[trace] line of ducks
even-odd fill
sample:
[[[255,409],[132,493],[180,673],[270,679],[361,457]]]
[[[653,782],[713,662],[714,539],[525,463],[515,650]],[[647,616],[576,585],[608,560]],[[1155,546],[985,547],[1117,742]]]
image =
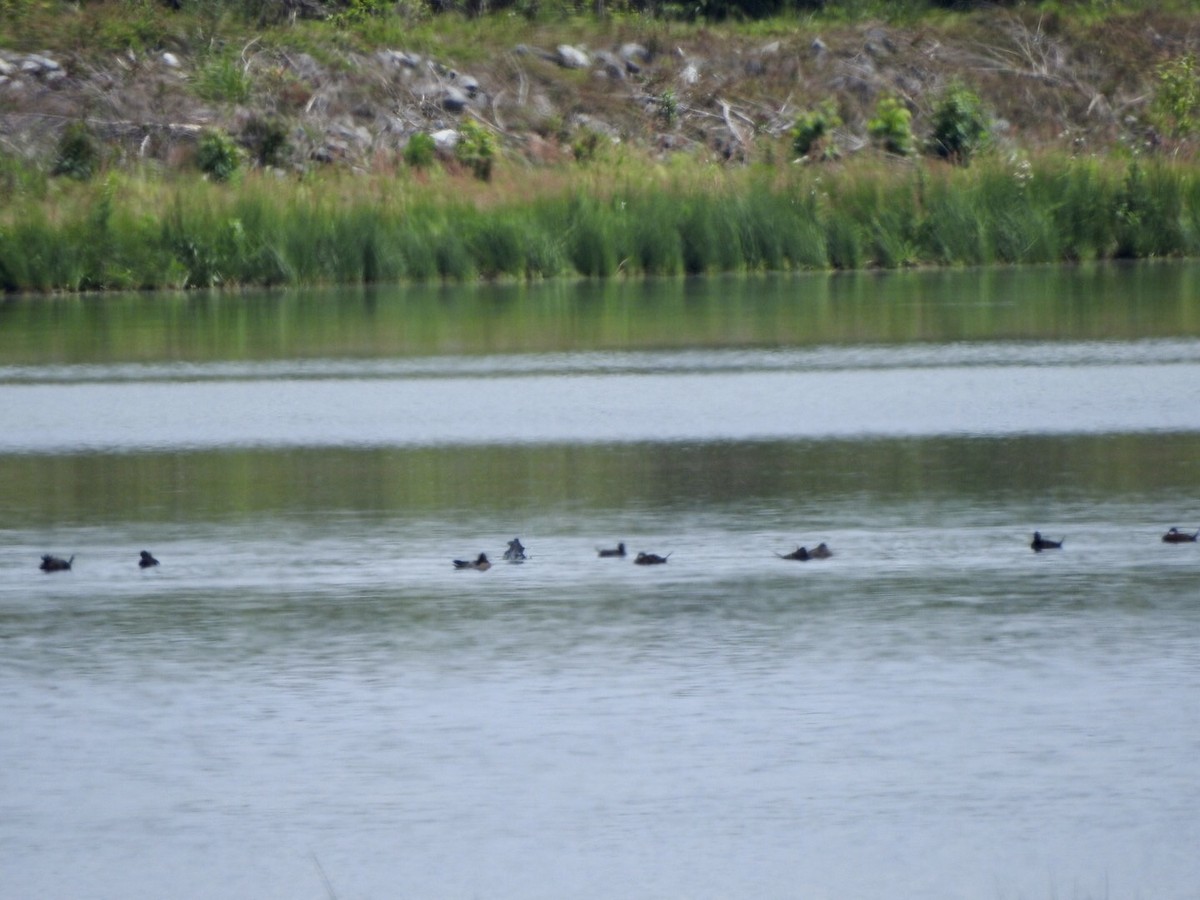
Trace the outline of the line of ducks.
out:
[[[502,557],[510,563],[521,563],[530,558],[526,553],[526,549],[518,537],[508,542],[508,547]],[[456,559],[452,561],[455,569],[470,569],[484,572],[492,566],[485,553],[481,552],[475,560]],[[664,556],[653,553],[639,552],[634,560],[635,565],[649,565],[666,564],[671,554],[670,552]],[[609,549],[601,548],[597,550],[598,556],[604,558],[622,558],[626,556],[625,544],[621,542],[614,548]]]
[[[788,554],[774,554],[781,559],[799,561],[830,559],[834,554],[823,541],[811,551],[801,545]],[[75,555],[65,559],[54,555],[46,554],[41,557],[40,570],[46,573],[71,570]],[[1161,538],[1162,542],[1171,544],[1196,543],[1200,538],[1200,529],[1191,533],[1172,527]],[[454,569],[484,571],[492,566],[485,553],[481,552],[474,560],[453,559]],[[530,558],[526,553],[526,549],[518,537],[508,542],[508,547],[503,555],[504,560],[513,563],[521,563]],[[1065,538],[1056,541],[1042,537],[1039,531],[1035,531],[1030,547],[1035,552],[1062,548]],[[666,563],[672,554],[660,555],[655,553],[639,552],[634,559],[634,565],[657,565]],[[621,542],[614,548],[597,548],[598,556],[602,558],[625,558],[627,554],[625,543]],[[158,566],[159,562],[149,551],[141,550],[137,566],[143,569]]]
[[[42,556],[39,569],[44,572],[71,571],[74,555],[66,559],[56,556],[47,554]],[[140,554],[138,562],[139,567],[143,569],[159,565],[159,561],[147,551],[143,550]]]
[[[1195,543],[1200,539],[1200,529],[1192,533],[1181,531],[1176,527],[1171,527],[1161,538],[1162,542],[1170,544]],[[1065,539],[1056,541],[1045,538],[1039,532],[1035,530],[1031,544],[1031,549],[1035,552],[1054,549],[1061,549]]]

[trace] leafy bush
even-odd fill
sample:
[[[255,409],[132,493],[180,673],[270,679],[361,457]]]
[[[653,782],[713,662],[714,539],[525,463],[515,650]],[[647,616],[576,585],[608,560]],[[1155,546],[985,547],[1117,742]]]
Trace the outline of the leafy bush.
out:
[[[455,149],[457,159],[471,169],[476,178],[485,181],[490,180],[492,169],[496,154],[496,144],[492,133],[476,122],[468,120],[464,122],[460,129],[460,137]]]
[[[911,113],[902,101],[894,97],[882,97],[877,105],[875,115],[867,124],[868,133],[872,140],[888,152],[902,156],[907,156],[913,153],[914,147],[911,126]]]
[[[417,132],[410,137],[403,150],[403,158],[406,164],[413,168],[422,169],[430,167],[435,159],[436,145],[432,136],[425,132]]]
[[[837,157],[838,153],[832,138],[832,131],[841,125],[842,121],[833,102],[827,99],[817,108],[801,114],[797,118],[791,130],[794,151],[798,156],[822,159],[832,159]]]
[[[235,174],[240,164],[240,152],[234,141],[222,131],[209,129],[202,132],[197,151],[197,164],[202,171],[216,181],[226,181]]]
[[[83,121],[75,121],[67,126],[59,141],[52,170],[53,175],[63,175],[83,181],[90,179],[93,175],[100,162],[100,149],[89,127]]]
[[[989,120],[979,96],[961,83],[954,82],[938,101],[932,114],[933,130],[929,146],[932,153],[961,165],[967,165],[974,154],[985,147],[989,140]]]
[[[259,166],[277,166],[283,163],[286,157],[289,145],[286,125],[279,119],[272,117],[261,117],[255,116],[248,121],[242,131],[242,140]]]
[[[1200,75],[1197,71],[1195,54],[1187,53],[1180,57],[1160,64],[1155,72],[1156,88],[1150,112],[1152,124],[1171,137],[1184,138],[1194,135],[1200,127]]]

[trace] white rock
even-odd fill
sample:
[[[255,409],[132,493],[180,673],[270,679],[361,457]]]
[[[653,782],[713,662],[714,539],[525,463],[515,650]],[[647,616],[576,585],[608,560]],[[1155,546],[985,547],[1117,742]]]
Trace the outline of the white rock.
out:
[[[449,152],[453,150],[459,141],[459,134],[456,130],[450,129],[442,129],[431,134],[437,150]]]
[[[558,46],[557,51],[559,64],[564,67],[576,69],[585,68],[590,65],[590,59],[587,53],[579,49],[568,45],[564,44]]]

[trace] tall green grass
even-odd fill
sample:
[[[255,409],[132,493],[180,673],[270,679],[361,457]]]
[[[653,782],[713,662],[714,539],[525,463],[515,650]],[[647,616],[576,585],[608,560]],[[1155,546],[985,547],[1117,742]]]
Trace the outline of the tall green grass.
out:
[[[920,265],[965,266],[1200,254],[1200,171],[1179,164],[1046,158],[1025,162],[984,160],[967,169],[925,162],[899,165],[864,159],[839,167],[661,173],[653,169],[591,174],[585,184],[526,177],[492,186],[450,177],[430,182],[387,176],[290,182],[247,176],[235,185],[123,175],[87,185],[57,179],[45,187],[12,195],[0,206],[0,288],[6,291],[58,291],[493,279],[529,280],[562,276],[597,278],[833,268],[892,268]]]

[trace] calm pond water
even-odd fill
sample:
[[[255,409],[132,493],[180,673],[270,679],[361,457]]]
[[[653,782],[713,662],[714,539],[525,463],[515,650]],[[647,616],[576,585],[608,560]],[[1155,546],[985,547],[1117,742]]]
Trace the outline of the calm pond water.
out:
[[[1200,266],[1182,264],[603,285],[4,300],[0,317],[0,896],[95,898],[972,898],[1200,898],[1200,601],[1200,544],[1162,544],[1166,527],[1200,529]],[[667,566],[642,567],[595,553],[617,543],[670,556]],[[777,556],[825,541],[832,559],[796,563]],[[75,556],[72,572],[38,572],[41,553]],[[491,571],[454,571],[450,561],[487,552]],[[1066,542],[1059,552],[1030,552],[1033,530]],[[518,565],[499,559],[517,534],[532,558]],[[150,548],[163,564],[140,571],[138,550]]]

